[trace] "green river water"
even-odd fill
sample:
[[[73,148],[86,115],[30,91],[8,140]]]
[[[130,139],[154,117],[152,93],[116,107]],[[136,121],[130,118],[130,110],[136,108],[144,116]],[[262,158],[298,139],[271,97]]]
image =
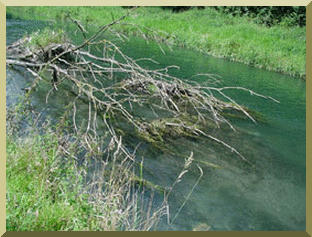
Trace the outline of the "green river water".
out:
[[[171,51],[164,46],[166,54],[163,54],[157,45],[153,43],[146,44],[141,38],[131,38],[129,42],[123,43],[121,47],[125,54],[134,58],[151,58],[161,63],[156,67],[162,67],[175,64],[181,69],[173,69],[170,73],[176,76],[187,79],[198,73],[208,73],[220,75],[221,81],[220,86],[241,86],[262,94],[274,97],[279,103],[253,96],[246,92],[234,90],[229,93],[237,102],[261,113],[266,122],[255,124],[248,120],[233,120],[232,123],[238,128],[238,132],[218,131],[216,135],[236,148],[256,166],[251,169],[241,164],[236,156],[221,147],[217,147],[206,140],[193,140],[182,138],[175,139],[172,143],[176,150],[180,152],[181,156],[169,155],[147,146],[142,148],[140,155],[144,157],[144,177],[150,181],[160,185],[167,186],[171,184],[182,169],[185,158],[193,151],[195,160],[220,162],[223,168],[217,169],[202,165],[204,175],[188,201],[175,221],[169,226],[165,220],[160,223],[159,230],[192,230],[202,223],[210,226],[212,230],[305,230],[305,182],[306,174],[305,155],[306,140],[305,133],[306,89],[305,82],[299,79],[208,56],[195,51],[179,48],[175,48]],[[199,172],[195,164],[178,185],[170,199],[170,211],[173,217],[199,176]],[[28,76],[7,69],[7,107],[15,102],[18,95],[22,95],[21,88],[30,83]],[[44,27],[43,23],[29,21],[7,20],[7,44],[14,42],[26,33]],[[40,95],[40,91],[33,97],[33,104],[39,110],[43,110],[52,117],[66,103],[60,97],[50,100],[48,107],[45,103],[45,95]],[[206,83],[202,77],[193,77],[200,83]]]

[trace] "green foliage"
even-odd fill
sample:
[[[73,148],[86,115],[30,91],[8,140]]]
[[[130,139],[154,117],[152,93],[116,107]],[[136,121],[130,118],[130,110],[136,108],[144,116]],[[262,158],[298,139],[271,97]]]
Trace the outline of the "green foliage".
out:
[[[256,23],[265,24],[269,26],[282,22],[289,26],[306,26],[306,7],[302,6],[245,6],[241,7],[237,6],[219,6],[214,8],[218,10],[218,11],[235,16],[248,16],[253,19]],[[190,6],[165,6],[161,9],[170,9],[174,12],[181,12],[189,10],[195,8]],[[204,9],[206,7],[202,6],[196,8],[200,9]]]
[[[165,9],[171,9],[173,13],[174,12],[181,12],[189,10],[193,8],[194,8],[196,7],[188,6],[164,6],[160,8]],[[202,6],[198,6],[197,9],[203,9],[206,7]]]
[[[285,73],[294,76],[305,78],[305,59],[306,55],[305,51],[306,31],[304,27],[300,27],[291,24],[295,18],[287,14],[281,19],[280,23],[276,22],[269,27],[265,24],[259,24],[248,15],[242,14],[227,14],[212,7],[207,7],[203,10],[199,10],[195,8],[175,14],[170,11],[163,10],[159,7],[141,7],[124,21],[147,27],[167,33],[169,38],[169,42],[175,45],[191,48],[214,56],[221,57],[234,61],[240,62],[260,68]],[[127,9],[120,7],[7,7],[7,14],[13,17],[22,17],[26,19],[34,19],[34,15],[37,20],[49,20],[54,19],[58,22],[65,20],[68,13],[79,20],[83,23],[96,25],[105,24],[111,21],[113,15],[115,19],[125,14]],[[138,28],[123,25],[116,28],[120,31],[129,35],[138,35]],[[302,14],[302,8],[298,8],[298,15]],[[262,11],[259,17],[265,15]],[[148,31],[144,32],[148,35]]]
[[[218,10],[222,12],[236,16],[248,16],[252,18],[256,23],[263,24],[270,26],[283,22],[283,24],[290,26],[306,26],[306,7],[302,6],[246,6],[242,7],[234,6],[228,6],[226,7],[214,7]]]

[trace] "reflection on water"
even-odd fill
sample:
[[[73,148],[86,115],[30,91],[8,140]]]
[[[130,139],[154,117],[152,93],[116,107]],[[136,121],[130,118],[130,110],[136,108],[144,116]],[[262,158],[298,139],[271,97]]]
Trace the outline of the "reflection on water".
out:
[[[218,74],[222,79],[221,85],[234,86],[242,86],[263,94],[271,96],[280,101],[279,103],[255,97],[246,92],[238,91],[228,91],[230,95],[238,102],[262,113],[266,119],[265,123],[254,124],[250,121],[241,120],[233,122],[238,129],[237,133],[226,131],[217,131],[215,135],[232,145],[245,155],[255,166],[248,166],[232,153],[217,145],[203,139],[191,139],[179,138],[170,142],[179,155],[169,155],[143,143],[139,154],[144,160],[144,177],[151,181],[164,186],[169,186],[173,182],[183,166],[185,158],[193,151],[195,163],[184,177],[183,181],[179,183],[170,199],[171,211],[173,217],[199,176],[199,171],[195,164],[200,164],[204,172],[204,176],[190,198],[173,224],[168,226],[166,221],[162,222],[159,228],[163,230],[190,230],[199,226],[207,226],[214,230],[305,230],[305,82],[280,74],[253,68],[240,64],[218,59],[189,50],[175,48],[163,55],[157,46],[152,43],[147,44],[141,39],[133,38],[128,42],[123,44],[122,48],[126,54],[135,58],[149,57],[156,60],[160,63],[159,67],[174,64],[180,66],[180,70],[173,69],[170,73],[183,78],[188,78],[197,73],[209,73]],[[70,98],[64,91],[63,98],[57,94],[51,95],[48,106],[45,102],[45,89],[41,88],[33,98],[33,103],[38,110],[44,109],[47,114],[54,116],[61,110]],[[43,23],[25,21],[7,20],[7,44],[11,43],[27,32],[43,27]],[[7,105],[14,103],[22,88],[26,86],[28,76],[7,69]],[[204,164],[212,161],[223,168],[213,168]],[[207,83],[200,77],[194,77],[199,83]]]

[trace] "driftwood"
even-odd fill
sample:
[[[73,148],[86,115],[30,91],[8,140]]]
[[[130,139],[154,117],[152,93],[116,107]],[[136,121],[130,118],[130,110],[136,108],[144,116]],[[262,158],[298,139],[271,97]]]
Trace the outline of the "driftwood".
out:
[[[195,136],[203,136],[222,145],[237,155],[244,161],[249,162],[240,152],[228,144],[204,131],[197,126],[198,122],[205,125],[205,121],[213,122],[219,129],[223,123],[235,131],[229,120],[222,115],[223,110],[236,110],[254,122],[257,122],[250,114],[248,110],[226,95],[225,91],[234,89],[246,91],[252,95],[274,100],[273,98],[258,94],[248,89],[239,87],[226,87],[220,88],[212,86],[203,86],[191,80],[185,80],[169,75],[168,71],[177,66],[170,66],[156,70],[152,70],[141,67],[138,62],[142,60],[154,61],[148,58],[135,60],[124,54],[115,43],[105,38],[102,33],[109,31],[119,37],[121,33],[111,30],[115,25],[120,24],[126,15],[104,26],[87,39],[85,30],[81,30],[86,40],[82,44],[74,45],[68,42],[57,44],[51,44],[45,47],[28,48],[26,43],[32,40],[29,36],[7,46],[7,65],[26,68],[34,77],[33,84],[26,91],[31,92],[41,80],[46,80],[41,76],[43,72],[51,72],[51,93],[57,91],[59,86],[65,82],[70,84],[72,92],[77,96],[72,102],[73,114],[73,123],[76,131],[80,130],[76,123],[76,100],[81,99],[89,105],[89,111],[86,128],[82,136],[85,141],[85,149],[93,149],[88,142],[98,138],[98,120],[102,119],[111,137],[111,141],[107,147],[119,144],[121,150],[128,159],[135,160],[134,154],[130,153],[126,146],[120,144],[120,137],[116,131],[116,127],[110,118],[117,115],[124,120],[136,130],[140,132],[144,131],[148,133],[152,128],[152,124],[137,116],[135,110],[136,106],[144,106],[149,109],[155,114],[155,118],[161,117],[160,112],[165,112],[170,116],[175,119],[175,123],[166,122],[166,129],[182,129]],[[185,114],[194,117],[194,124],[188,124],[182,119]],[[215,81],[218,79],[207,73],[207,80]],[[100,53],[91,49],[97,47],[102,49]],[[224,98],[224,101],[216,98],[216,94]],[[79,30],[83,26],[79,23]]]

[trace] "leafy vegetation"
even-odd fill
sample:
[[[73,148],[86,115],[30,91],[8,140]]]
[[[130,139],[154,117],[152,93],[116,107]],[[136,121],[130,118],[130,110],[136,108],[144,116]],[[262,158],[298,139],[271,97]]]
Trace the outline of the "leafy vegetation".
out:
[[[244,15],[250,17],[257,23],[261,24],[265,24],[269,26],[275,25],[281,23],[288,26],[299,26],[301,27],[306,25],[306,6],[249,6],[239,7],[235,6],[227,7],[217,7],[215,8],[223,12],[241,16]]]
[[[306,25],[306,6],[240,6],[242,7],[236,6],[216,6],[215,9],[221,12],[235,16],[247,16],[251,18],[255,22],[259,24],[265,24],[269,26],[275,25],[281,23],[288,26],[299,26],[301,27]],[[164,6],[163,9],[170,9],[174,12],[182,12],[196,7],[189,6]],[[198,9],[204,9],[204,6],[199,6]]]
[[[126,23],[134,23],[145,27],[164,32],[168,42],[174,45],[190,48],[219,57],[223,57],[233,61],[236,61],[260,68],[285,73],[294,76],[305,78],[305,47],[306,35],[305,28],[292,24],[290,18],[281,18],[281,21],[273,24],[269,27],[265,24],[260,24],[247,14],[228,14],[227,11],[220,11],[211,7],[207,7],[201,10],[194,8],[177,14],[164,10],[159,7],[141,7],[125,20]],[[68,15],[90,25],[101,25],[125,14],[129,10],[121,7],[7,7],[7,13],[10,17],[28,19],[33,20],[35,15],[37,20],[54,20],[62,24],[68,19]],[[132,36],[139,33],[137,28],[131,25],[124,24],[115,29]],[[260,20],[260,15],[267,16],[267,14],[259,12],[258,17]],[[148,34],[148,30],[143,28],[142,31]],[[270,17],[276,19],[271,13]]]

